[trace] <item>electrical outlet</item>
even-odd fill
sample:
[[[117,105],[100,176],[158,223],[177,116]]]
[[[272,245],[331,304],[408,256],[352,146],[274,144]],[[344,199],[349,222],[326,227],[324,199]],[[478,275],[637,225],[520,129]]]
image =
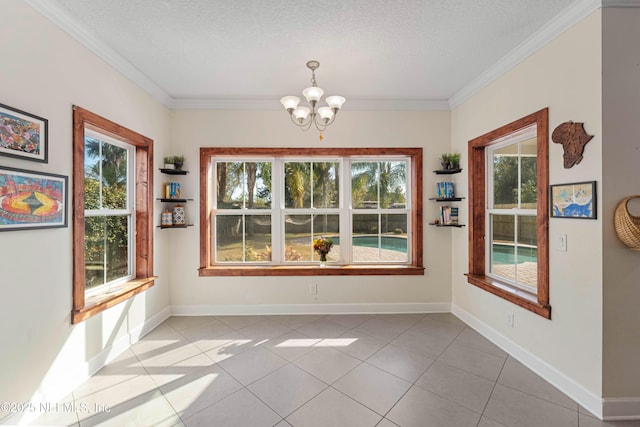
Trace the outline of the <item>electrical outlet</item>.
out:
[[[309,293],[312,295],[317,295],[318,287],[319,286],[315,283],[309,285]]]
[[[508,326],[512,328],[514,327],[514,314],[512,313],[507,313],[506,320]]]

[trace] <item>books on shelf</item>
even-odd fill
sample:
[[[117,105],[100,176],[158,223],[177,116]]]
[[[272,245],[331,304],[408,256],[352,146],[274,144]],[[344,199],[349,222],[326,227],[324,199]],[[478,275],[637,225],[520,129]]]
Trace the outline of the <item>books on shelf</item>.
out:
[[[163,198],[170,199],[177,199],[181,198],[181,187],[180,183],[174,182],[169,182],[165,183],[165,192],[164,190],[165,197]]]
[[[454,187],[454,183],[449,181],[445,182],[437,182],[437,197],[440,198],[454,198],[455,196]]]
[[[458,224],[458,208],[449,206],[440,206],[439,213],[439,220],[440,224],[445,225],[454,225]]]

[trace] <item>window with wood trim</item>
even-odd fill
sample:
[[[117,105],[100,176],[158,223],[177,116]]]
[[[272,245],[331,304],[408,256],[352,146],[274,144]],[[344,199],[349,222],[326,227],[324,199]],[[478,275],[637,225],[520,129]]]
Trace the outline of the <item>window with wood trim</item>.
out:
[[[304,275],[423,274],[422,259],[422,148],[355,149],[318,148],[310,149],[256,148],[201,148],[201,201],[200,205],[201,247],[201,276],[231,275]],[[313,249],[313,241],[319,237],[331,238],[334,244],[328,256],[328,268],[319,268],[319,256]]]
[[[74,201],[73,208],[73,249],[74,255],[72,324],[84,320],[152,286],[154,282],[153,272],[152,173],[153,141],[104,118],[76,106],[73,112],[74,127],[73,186]]]
[[[548,187],[548,109],[544,109],[469,141],[469,204],[470,208],[469,233],[469,265],[468,282],[544,317],[550,318],[549,284],[548,213],[549,202]]]

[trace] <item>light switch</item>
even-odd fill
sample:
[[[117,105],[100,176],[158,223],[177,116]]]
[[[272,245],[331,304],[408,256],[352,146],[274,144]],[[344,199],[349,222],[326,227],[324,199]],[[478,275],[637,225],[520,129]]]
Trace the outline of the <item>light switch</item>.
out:
[[[567,235],[565,234],[558,234],[556,238],[556,250],[559,251],[566,252],[567,250]]]

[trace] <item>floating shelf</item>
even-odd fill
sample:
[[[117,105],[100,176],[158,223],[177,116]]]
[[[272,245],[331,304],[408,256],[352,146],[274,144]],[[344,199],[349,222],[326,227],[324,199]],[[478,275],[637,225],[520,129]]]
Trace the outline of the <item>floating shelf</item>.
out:
[[[162,168],[160,169],[159,169],[162,173],[170,175],[185,175],[189,172],[185,170],[167,169]]]
[[[180,202],[185,203],[188,201],[193,201],[194,199],[175,198],[158,198],[155,200],[158,200],[162,202],[167,202],[171,203],[171,202],[175,203]]]
[[[159,228],[164,229],[177,228],[186,228],[194,225],[192,224],[186,224],[182,225],[161,225],[156,227]]]
[[[464,169],[459,168],[457,169],[448,169],[434,170],[433,172],[436,174],[455,174],[459,173]]]
[[[428,199],[431,200],[439,202],[460,201],[464,199],[464,197],[460,197],[444,198],[433,197]]]
[[[456,227],[458,228],[466,226],[463,224],[445,224],[433,223],[429,223],[429,225],[430,225],[438,227]]]

